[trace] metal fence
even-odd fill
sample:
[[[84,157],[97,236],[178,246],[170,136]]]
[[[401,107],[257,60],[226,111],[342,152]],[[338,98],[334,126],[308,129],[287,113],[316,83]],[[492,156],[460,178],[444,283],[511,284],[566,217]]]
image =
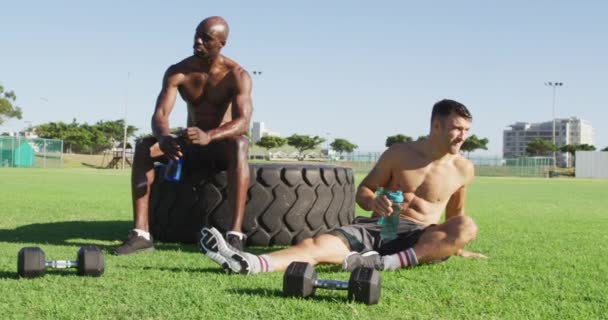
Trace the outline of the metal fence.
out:
[[[575,176],[578,178],[608,178],[608,152],[586,151],[576,151],[575,160]]]
[[[521,177],[548,177],[550,172],[554,167],[553,157],[525,157],[510,159],[506,159],[499,157],[466,157],[475,165],[475,172],[476,176],[498,176]],[[329,160],[330,163],[351,167],[355,172],[362,173],[366,173],[371,170],[380,156],[382,152],[358,152],[346,155],[339,160]]]
[[[0,139],[0,167],[27,167],[50,168],[61,168],[63,165],[63,141],[54,139],[32,138],[28,138],[20,136],[12,137],[1,136]]]
[[[475,166],[475,170],[476,176],[499,176],[522,177],[548,177],[550,172],[554,167],[553,157],[524,157],[508,159],[498,158],[500,157],[490,158],[473,157],[475,158],[468,158]]]

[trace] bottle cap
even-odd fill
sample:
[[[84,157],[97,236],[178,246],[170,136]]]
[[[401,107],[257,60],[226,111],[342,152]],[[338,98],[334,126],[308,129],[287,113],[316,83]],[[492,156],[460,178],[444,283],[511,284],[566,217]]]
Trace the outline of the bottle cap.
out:
[[[404,202],[403,192],[401,191],[386,191],[385,194],[390,201],[393,202],[400,203]]]

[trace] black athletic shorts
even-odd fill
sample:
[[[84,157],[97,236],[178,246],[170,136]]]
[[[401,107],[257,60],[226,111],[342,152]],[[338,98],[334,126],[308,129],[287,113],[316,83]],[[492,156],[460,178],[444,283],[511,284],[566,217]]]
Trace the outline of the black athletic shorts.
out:
[[[334,229],[328,233],[335,236],[343,240],[351,251],[363,252],[373,250],[378,252],[382,255],[386,255],[393,254],[414,246],[428,225],[422,225],[407,219],[401,218],[399,224],[397,232],[397,238],[383,244],[380,234],[382,226],[378,224],[378,218],[358,217],[354,219],[352,224]]]

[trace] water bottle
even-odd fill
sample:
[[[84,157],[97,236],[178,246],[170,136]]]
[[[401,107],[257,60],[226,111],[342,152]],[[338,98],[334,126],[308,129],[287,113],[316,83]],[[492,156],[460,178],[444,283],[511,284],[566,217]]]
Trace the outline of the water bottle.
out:
[[[184,161],[180,158],[176,160],[171,158],[165,168],[165,172],[164,177],[166,181],[175,182],[179,182],[181,178],[182,166],[182,162]],[[173,135],[174,137],[179,138],[184,136],[185,132],[183,128],[179,127],[177,131],[177,136]]]
[[[171,159],[165,168],[165,172],[164,177],[166,181],[175,182],[179,182],[181,178],[182,164],[182,158],[176,159],[178,160]]]
[[[379,189],[380,195],[385,195],[392,203],[392,207],[393,211],[390,216],[382,217],[379,218],[378,223],[381,227],[381,238],[383,242],[387,242],[392,240],[396,238],[400,219],[401,206],[404,201],[404,199],[402,191],[386,191],[381,188]]]

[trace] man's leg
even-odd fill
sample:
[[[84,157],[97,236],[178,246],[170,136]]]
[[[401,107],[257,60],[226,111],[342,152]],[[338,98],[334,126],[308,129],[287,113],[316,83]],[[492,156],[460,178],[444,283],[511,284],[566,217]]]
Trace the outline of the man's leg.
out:
[[[313,265],[323,263],[340,264],[349,253],[350,251],[342,239],[330,234],[325,234],[312,238],[306,239],[294,246],[289,248],[273,252],[266,255],[257,256],[249,253],[238,250],[227,244],[218,231],[213,228],[209,229],[203,228],[200,242],[201,248],[206,255],[225,269],[238,273],[247,274],[253,274],[261,272],[284,271],[291,262],[296,261],[308,262]]]
[[[149,233],[148,216],[148,211],[150,186],[154,180],[154,159],[163,155],[155,138],[146,138],[137,142],[134,157],[131,175],[131,185],[134,229],[129,233],[128,238],[122,245],[115,250],[115,254],[119,255],[123,255],[145,251],[154,249],[151,237]]]
[[[382,258],[384,266],[384,270],[393,270],[405,267],[412,266],[422,263],[426,263],[436,261],[456,254],[465,247],[465,245],[475,239],[477,232],[477,226],[469,216],[458,216],[452,218],[441,224],[427,228],[413,247],[392,255],[384,256]]]
[[[249,145],[248,140],[244,135],[226,140],[226,148],[224,148],[225,156],[228,162],[227,172],[228,186],[228,201],[232,214],[233,221],[232,226],[227,235],[227,239],[231,245],[237,249],[241,250],[244,246],[245,237],[241,230],[245,211],[246,199],[250,176],[248,161],[248,149]]]

